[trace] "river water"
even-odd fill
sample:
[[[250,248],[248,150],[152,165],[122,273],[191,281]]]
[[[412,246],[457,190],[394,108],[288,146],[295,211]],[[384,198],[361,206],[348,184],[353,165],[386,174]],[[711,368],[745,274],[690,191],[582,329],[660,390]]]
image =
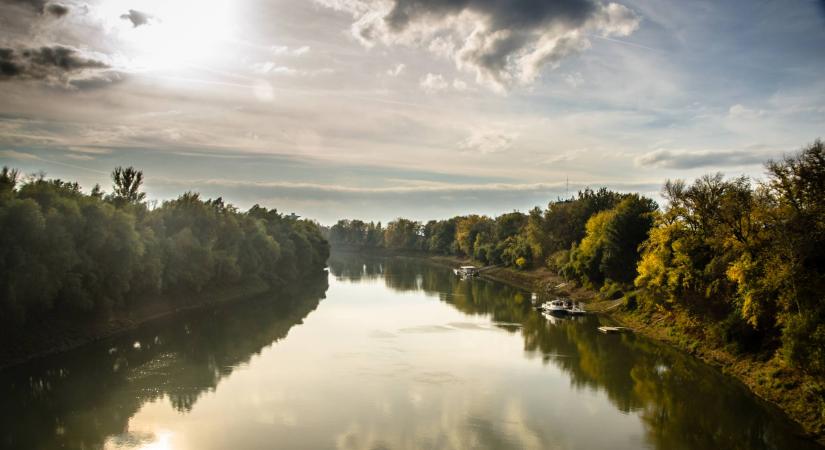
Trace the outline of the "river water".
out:
[[[692,358],[638,336],[598,334],[598,317],[549,321],[530,308],[530,293],[481,279],[459,281],[449,270],[414,259],[333,256],[328,276],[285,292],[177,316],[103,342],[0,372],[0,447],[12,449],[86,448],[91,449],[542,449],[776,449],[801,450],[822,448],[799,437],[797,428],[738,384]]]

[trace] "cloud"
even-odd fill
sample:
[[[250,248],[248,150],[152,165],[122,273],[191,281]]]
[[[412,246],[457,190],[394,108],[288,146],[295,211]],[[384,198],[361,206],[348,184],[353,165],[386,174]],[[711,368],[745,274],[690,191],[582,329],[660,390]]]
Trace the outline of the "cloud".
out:
[[[107,148],[92,146],[70,146],[66,149],[75,153],[81,153],[88,154],[103,155],[110,154],[112,149]]]
[[[21,5],[29,8],[40,14],[49,13],[59,17],[65,15],[70,10],[66,6],[59,4],[49,4],[47,0],[2,0],[3,3]]]
[[[730,107],[728,113],[729,117],[734,118],[749,119],[753,119],[764,115],[764,111],[760,110],[756,110],[748,108],[741,104],[735,104]]]
[[[49,83],[69,85],[87,80],[93,80],[101,76],[101,72],[110,68],[104,62],[82,56],[77,50],[64,46],[56,45],[18,50],[7,48],[0,48],[0,81],[19,79],[24,80],[42,80]]]
[[[126,13],[121,15],[120,18],[124,20],[129,20],[132,24],[134,28],[136,28],[143,25],[147,25],[153,18],[153,16],[147,13],[132,9],[131,9]]]
[[[578,149],[568,150],[558,154],[549,157],[543,160],[542,163],[543,164],[551,165],[563,163],[575,160],[579,157],[580,154],[587,152],[587,149]]]
[[[46,6],[45,11],[57,17],[62,17],[66,15],[70,11],[68,7],[64,5],[60,4],[53,3]]]
[[[424,90],[428,92],[435,92],[442,91],[448,88],[450,86],[441,74],[436,74],[428,73],[423,77],[422,77],[419,83],[420,87]]]
[[[306,54],[310,52],[311,48],[308,46],[303,46],[296,48],[291,48],[287,46],[275,46],[269,47],[273,54],[281,56],[301,56]]]
[[[20,152],[13,150],[0,150],[0,155],[4,158],[12,159],[16,160],[35,161],[41,159],[35,155],[27,153]]]
[[[483,154],[498,153],[509,149],[512,145],[513,141],[519,137],[514,133],[499,131],[477,131],[472,133],[469,137],[459,143],[459,148],[465,151],[477,152]]]
[[[404,70],[406,68],[405,64],[401,63],[399,63],[394,67],[388,70],[387,71],[387,75],[391,76],[392,77],[396,77],[400,75]]]
[[[424,181],[412,182],[403,186],[375,187],[348,186],[344,185],[281,181],[273,182],[265,182],[243,181],[228,179],[206,179],[180,180],[172,178],[152,177],[152,181],[169,185],[192,186],[217,186],[229,188],[238,187],[268,189],[279,189],[321,193],[356,194],[398,194],[423,193],[446,194],[460,192],[484,192],[507,191],[515,192],[536,191],[555,189],[564,186],[564,182],[550,183],[506,183],[460,184],[440,182],[428,182]]]
[[[282,181],[276,182],[237,180],[221,178],[205,179],[184,179],[174,176],[162,177],[148,176],[146,189],[167,192],[172,196],[185,189],[200,191],[205,197],[220,195],[244,209],[256,203],[286,211],[294,211],[303,216],[315,218],[325,223],[333,223],[342,217],[354,216],[371,220],[388,220],[401,216],[419,220],[473,213],[494,215],[515,209],[526,210],[537,205],[546,205],[548,201],[565,195],[566,187],[564,180],[553,183],[516,183],[483,181],[466,183],[437,182],[409,179],[391,186],[354,186],[334,183],[322,184]],[[656,183],[608,183],[607,187],[625,192],[657,193],[662,184]],[[571,183],[568,191],[574,192],[587,186],[581,182]],[[606,184],[596,183],[588,186],[598,187]]]
[[[68,159],[76,160],[81,161],[90,161],[95,159],[95,157],[87,154],[81,154],[69,153],[64,156]]]
[[[478,82],[501,91],[515,84],[529,84],[537,78],[544,67],[556,68],[565,58],[590,48],[589,34],[604,37],[629,35],[637,29],[640,19],[632,10],[616,3],[603,4],[595,0],[571,0],[549,1],[521,0],[506,1],[484,0],[392,0],[384,2],[373,2],[366,0],[315,0],[324,5],[350,13],[353,17],[352,35],[366,46],[403,44],[420,46],[440,55],[450,57],[458,68],[474,73]]]
[[[758,165],[763,163],[767,158],[766,154],[735,150],[676,150],[660,149],[638,156],[635,161],[637,166],[672,169],[689,169],[705,167],[724,167]]]
[[[573,73],[569,73],[564,76],[564,80],[570,87],[575,89],[584,83],[584,78],[580,72],[575,72]]]
[[[113,70],[107,70],[89,74],[84,77],[72,79],[68,81],[68,85],[74,88],[85,90],[100,89],[108,87],[116,83],[122,82],[125,78],[124,73]]]
[[[267,62],[260,62],[252,64],[251,67],[252,72],[259,75],[273,75],[296,76],[314,77],[315,76],[332,74],[334,70],[329,68],[325,68],[308,70],[302,70],[279,65],[273,62],[269,61]]]
[[[20,152],[13,150],[0,150],[0,157],[5,158],[12,159],[22,162],[36,163],[39,165],[42,163],[52,164],[93,173],[106,175],[108,173],[105,172],[89,168],[42,157],[35,154]],[[87,158],[78,158],[81,160],[85,160]]]

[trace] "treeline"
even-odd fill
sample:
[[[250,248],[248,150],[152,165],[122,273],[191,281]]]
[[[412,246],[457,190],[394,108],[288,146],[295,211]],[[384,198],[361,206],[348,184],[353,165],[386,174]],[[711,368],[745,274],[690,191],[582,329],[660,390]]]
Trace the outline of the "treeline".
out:
[[[188,192],[153,209],[148,208],[142,188],[143,173],[132,168],[116,168],[112,175],[113,189],[108,195],[98,186],[85,194],[77,183],[35,175],[22,180],[17,171],[4,167],[0,175],[0,325],[17,329],[32,319],[52,314],[88,316],[137,307],[157,295],[164,294],[173,302],[183,302],[205,289],[229,286],[260,279],[274,287],[323,270],[329,252],[328,245],[316,223],[256,206],[243,213],[220,198],[204,200],[196,193]]]
[[[381,223],[365,222],[358,220],[341,220],[327,230],[329,242],[334,247],[420,251],[436,254],[470,257],[486,264],[497,264],[523,269],[545,265],[561,271],[567,276],[592,286],[602,286],[605,282],[632,283],[639,254],[638,247],[644,241],[653,222],[657,204],[650,199],[634,194],[623,194],[603,189],[596,190],[586,189],[573,198],[551,202],[546,210],[535,208],[527,214],[515,211],[492,218],[478,215],[459,216],[444,220],[433,220],[423,223],[400,218],[383,227]]]
[[[659,209],[654,201],[639,195],[587,189],[572,198],[551,202],[546,209],[535,208],[527,213],[513,212],[494,217],[471,215],[423,223],[400,218],[385,225],[344,219],[327,230],[331,245],[365,249],[411,250],[473,258],[485,264],[500,264],[520,269],[547,267],[580,284],[600,290],[605,298],[625,297],[627,308],[651,311],[661,308],[683,311],[707,325],[702,333],[737,351],[766,352],[813,373],[825,374],[825,163],[823,144],[819,139],[796,154],[766,164],[766,179],[756,182],[745,177],[726,179],[722,174],[706,175],[690,183],[681,180],[669,181],[664,185],[665,208]]]

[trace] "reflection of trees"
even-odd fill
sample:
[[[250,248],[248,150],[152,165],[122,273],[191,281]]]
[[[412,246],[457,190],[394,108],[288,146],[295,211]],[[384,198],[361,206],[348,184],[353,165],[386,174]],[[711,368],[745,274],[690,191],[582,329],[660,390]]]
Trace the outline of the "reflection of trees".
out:
[[[582,320],[562,320],[552,323],[530,308],[529,294],[505,285],[480,279],[463,281],[444,268],[411,258],[375,258],[349,257],[350,261],[330,261],[331,272],[340,278],[351,278],[345,267],[359,267],[363,277],[376,278],[383,276],[387,287],[401,291],[417,290],[436,296],[466,314],[489,316],[504,329],[516,331],[509,323],[519,323],[526,352],[558,367],[569,375],[572,387],[602,390],[619,411],[638,414],[645,426],[649,444],[656,449],[808,449],[821,448],[797,438],[784,427],[787,421],[763,406],[740,385],[685,354],[632,335],[602,335],[597,331],[598,317],[587,317]]]
[[[126,429],[129,419],[145,403],[167,395],[176,410],[185,412],[190,410],[204,392],[214,390],[222,378],[274,341],[284,338],[289,330],[316,308],[327,288],[326,278],[320,278],[278,294],[271,294],[239,303],[229,304],[190,313],[144,327],[122,338],[98,344],[0,373],[0,396],[3,406],[0,410],[0,447],[5,448],[100,448],[108,435],[121,433]]]
[[[344,255],[333,253],[328,260],[327,264],[331,273],[338,278],[350,281],[372,280],[382,278],[384,271],[383,263],[385,260],[381,258],[361,257],[354,257],[350,255]]]
[[[384,258],[379,257],[344,255],[337,254],[331,257],[328,263],[331,273],[338,278],[352,281],[383,278],[387,287],[399,292],[412,291],[421,291],[431,295],[437,295],[441,300],[449,303],[464,313],[474,315],[490,315],[497,322],[519,323],[531,313],[529,306],[529,294],[506,285],[481,279],[463,280],[456,276],[449,270],[415,258],[405,257]],[[512,329],[503,323],[502,327]]]

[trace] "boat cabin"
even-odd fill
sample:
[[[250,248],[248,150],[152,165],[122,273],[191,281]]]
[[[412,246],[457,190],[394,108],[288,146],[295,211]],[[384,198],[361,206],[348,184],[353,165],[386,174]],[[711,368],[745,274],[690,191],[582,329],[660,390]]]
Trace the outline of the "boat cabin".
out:
[[[479,273],[479,268],[475,266],[469,265],[461,266],[455,270],[458,275],[465,276],[477,276]]]

